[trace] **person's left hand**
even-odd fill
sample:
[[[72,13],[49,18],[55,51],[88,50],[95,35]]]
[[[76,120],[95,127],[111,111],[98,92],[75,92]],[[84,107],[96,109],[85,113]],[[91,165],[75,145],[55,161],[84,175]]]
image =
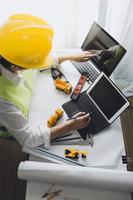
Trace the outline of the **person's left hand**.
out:
[[[83,53],[73,55],[73,60],[77,62],[83,62],[87,61],[91,58],[97,55],[93,53],[88,51],[86,51],[82,52]]]

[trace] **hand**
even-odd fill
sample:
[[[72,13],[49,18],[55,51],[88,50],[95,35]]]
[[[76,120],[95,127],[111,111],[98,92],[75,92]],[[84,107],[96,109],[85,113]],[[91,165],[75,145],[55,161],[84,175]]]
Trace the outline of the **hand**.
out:
[[[70,119],[69,121],[70,125],[69,123],[71,129],[73,130],[74,129],[81,129],[86,127],[89,126],[91,119],[90,114],[89,113],[85,114],[85,112],[80,112],[78,113],[72,117],[76,119]]]
[[[89,113],[85,114],[85,112],[80,112],[78,113],[72,117],[76,117],[76,119],[72,119],[61,124],[51,128],[51,139],[53,139],[66,133],[74,130],[77,129],[85,128],[85,127],[89,126],[91,120],[90,115]]]
[[[97,53],[86,51],[81,52],[83,53],[77,53],[79,54],[76,53],[71,55],[67,55],[59,56],[58,59],[58,63],[60,64],[64,61],[68,60],[72,60],[78,62],[84,62],[97,55],[95,54]]]
[[[97,55],[93,53],[88,51],[85,51],[79,54],[76,54],[72,56],[74,61],[79,62],[83,62],[87,61],[91,58]]]

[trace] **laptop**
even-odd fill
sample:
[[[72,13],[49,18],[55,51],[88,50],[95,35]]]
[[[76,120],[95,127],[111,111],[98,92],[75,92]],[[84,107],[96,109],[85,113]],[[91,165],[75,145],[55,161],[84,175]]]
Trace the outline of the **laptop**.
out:
[[[62,106],[69,118],[73,117],[75,114],[81,111],[88,113],[90,113],[91,119],[90,125],[86,128],[80,129],[78,131],[82,138],[85,139],[91,134],[95,134],[111,124],[129,105],[129,103],[125,96],[122,93],[110,79],[109,79],[102,71],[96,80],[95,80],[87,90],[80,94],[78,99],[75,101],[71,100],[62,105]]]
[[[81,50],[84,51],[91,51],[91,52],[96,54],[97,55],[89,60],[90,61],[84,62],[78,62],[72,61],[72,63],[80,73],[81,74],[85,72],[88,74],[89,78],[89,80],[91,83],[95,81],[95,80],[99,75],[102,71],[109,77],[112,73],[126,52],[126,49],[120,44],[108,33],[101,27],[98,23],[94,22],[91,27],[89,32],[86,37],[81,47]]]

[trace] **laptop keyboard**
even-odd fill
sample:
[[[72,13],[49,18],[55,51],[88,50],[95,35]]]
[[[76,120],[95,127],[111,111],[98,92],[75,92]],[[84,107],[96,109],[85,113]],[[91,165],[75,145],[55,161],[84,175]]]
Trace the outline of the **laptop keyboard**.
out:
[[[88,134],[94,134],[98,132],[103,129],[103,128],[108,126],[109,124],[98,109],[96,107],[86,93],[87,92],[83,92],[79,97],[77,101],[75,102],[72,100],[63,105],[63,109],[64,109],[68,116],[68,117],[72,117],[73,115],[72,113],[76,114],[73,112],[76,111],[76,113],[80,111],[81,111],[88,113],[92,113],[90,114],[91,118],[91,122],[89,126],[85,128],[81,129],[78,130],[78,131],[83,139],[86,139]]]
[[[91,81],[93,83],[96,79],[98,76],[100,72],[96,71],[94,67],[91,65],[89,61],[83,62],[79,62],[71,61],[72,63],[81,74],[84,72],[86,72],[87,73],[89,77],[88,81]]]

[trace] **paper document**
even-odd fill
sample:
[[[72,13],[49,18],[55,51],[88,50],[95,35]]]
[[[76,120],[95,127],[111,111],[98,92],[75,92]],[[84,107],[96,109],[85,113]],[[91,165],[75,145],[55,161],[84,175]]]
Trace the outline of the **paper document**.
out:
[[[131,196],[130,193],[124,192],[120,192],[108,190],[95,189],[89,188],[84,188],[65,185],[53,184],[44,183],[34,182],[28,182],[27,189],[26,199],[24,200],[47,200],[50,198],[49,195],[48,195],[43,198],[42,198],[46,193],[46,192],[50,193],[58,191],[61,191],[59,195],[52,199],[55,200],[131,200]],[[54,187],[51,188],[51,185],[52,186]],[[49,192],[50,187],[51,189]]]
[[[90,167],[72,166],[62,164],[46,163],[41,162],[25,161],[26,162],[21,162],[18,168],[18,177],[21,179],[26,180],[30,180],[48,183],[52,183],[68,185],[84,187],[89,188],[105,189],[109,190],[127,192],[133,192],[133,172],[126,171],[119,171],[108,169],[94,168]]]

